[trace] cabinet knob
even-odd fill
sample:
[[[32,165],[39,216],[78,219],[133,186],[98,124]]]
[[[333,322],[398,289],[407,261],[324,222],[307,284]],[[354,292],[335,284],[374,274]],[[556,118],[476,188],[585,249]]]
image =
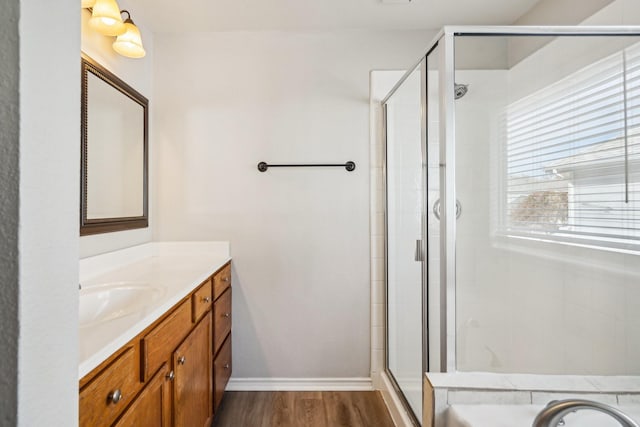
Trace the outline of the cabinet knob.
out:
[[[228,312],[227,312],[222,315],[222,316],[226,318],[229,318],[230,317],[230,313]]]
[[[108,397],[108,400],[114,404],[117,404],[122,398],[123,397],[121,391],[118,389],[116,389],[116,390],[110,393]]]
[[[186,360],[187,359],[183,356],[179,357],[177,361],[178,361],[178,364],[183,365],[185,364]]]
[[[222,280],[222,281],[227,283],[230,282],[230,277],[224,277]]]
[[[209,303],[211,300],[211,298],[209,297],[203,297],[202,300],[204,303]]]
[[[225,364],[224,367],[224,369],[229,369],[230,367],[230,365],[229,364]]]
[[[175,378],[175,374],[173,370],[171,370],[166,376],[167,379],[169,380],[173,380]]]

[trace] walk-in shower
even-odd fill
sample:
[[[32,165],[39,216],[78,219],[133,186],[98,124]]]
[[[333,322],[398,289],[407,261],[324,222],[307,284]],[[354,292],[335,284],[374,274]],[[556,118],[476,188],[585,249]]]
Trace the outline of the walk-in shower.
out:
[[[472,371],[541,374],[640,375],[640,239],[640,29],[625,27],[446,27],[421,59],[396,85],[383,101],[385,141],[387,319],[386,370],[418,425],[422,418],[423,373]]]

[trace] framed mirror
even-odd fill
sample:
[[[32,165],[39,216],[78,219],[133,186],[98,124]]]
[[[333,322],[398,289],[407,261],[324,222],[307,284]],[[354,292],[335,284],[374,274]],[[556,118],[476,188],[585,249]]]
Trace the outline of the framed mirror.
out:
[[[82,58],[81,125],[81,177],[80,236],[148,227],[148,100],[126,83],[84,54]]]

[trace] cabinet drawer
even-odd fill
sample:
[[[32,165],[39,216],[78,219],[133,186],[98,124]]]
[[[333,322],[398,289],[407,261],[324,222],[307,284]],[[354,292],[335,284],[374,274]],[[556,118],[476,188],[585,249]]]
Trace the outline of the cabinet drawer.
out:
[[[211,308],[212,302],[212,291],[211,280],[209,279],[195,291],[192,297],[192,320],[194,323],[204,314]]]
[[[218,406],[222,398],[223,394],[232,372],[231,336],[229,336],[224,343],[220,351],[214,361],[214,413]]]
[[[213,294],[214,300],[221,296],[226,289],[231,286],[231,265],[227,264],[224,268],[214,275],[213,280]]]
[[[81,427],[96,427],[109,426],[113,421],[129,404],[141,386],[139,379],[139,353],[136,347],[130,346],[125,351],[81,390],[79,396],[79,423]]]
[[[221,295],[214,303],[214,347],[213,345],[214,354],[216,354],[218,350],[231,330],[231,324],[232,320],[231,311],[231,306],[232,302],[231,295],[231,289],[229,289]]]
[[[169,358],[173,351],[180,343],[188,333],[192,324],[191,299],[184,302],[157,326],[142,339],[143,359],[143,379],[146,380]]]

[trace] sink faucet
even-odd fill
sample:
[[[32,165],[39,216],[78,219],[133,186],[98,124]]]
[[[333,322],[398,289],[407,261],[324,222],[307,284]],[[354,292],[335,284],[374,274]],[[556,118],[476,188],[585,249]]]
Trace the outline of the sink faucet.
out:
[[[640,427],[633,419],[618,409],[609,405],[590,400],[576,399],[570,399],[566,400],[556,400],[549,402],[545,408],[537,415],[531,427],[556,427],[563,424],[561,419],[570,412],[574,412],[580,409],[590,409],[599,411],[609,415],[616,419],[623,427]]]

